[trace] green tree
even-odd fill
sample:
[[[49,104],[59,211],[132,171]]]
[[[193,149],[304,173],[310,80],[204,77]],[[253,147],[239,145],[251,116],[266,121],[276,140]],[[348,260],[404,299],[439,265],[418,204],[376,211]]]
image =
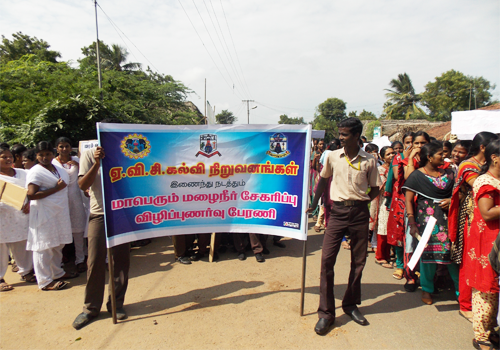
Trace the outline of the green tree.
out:
[[[397,79],[392,79],[389,84],[392,89],[386,89],[386,96],[390,104],[384,109],[385,119],[414,119],[417,115],[420,117],[426,113],[417,105],[422,98],[417,94],[416,94],[410,78],[406,72],[402,74],[399,74]]]
[[[36,54],[41,60],[56,63],[56,59],[62,57],[58,51],[49,50],[50,46],[48,43],[35,37],[31,37],[20,32],[16,33],[12,34],[13,40],[11,41],[2,35],[2,42],[0,45],[0,64],[6,64],[8,61],[17,60],[23,56],[29,54]]]
[[[373,139],[374,129],[375,127],[380,126],[381,126],[381,122],[379,120],[376,120],[369,122],[366,127],[365,135],[367,138],[367,139],[371,140]]]
[[[322,103],[317,106],[317,112],[322,116],[331,121],[337,123],[346,118],[346,104],[343,100],[336,98],[329,98]]]
[[[227,110],[222,110],[220,113],[215,116],[216,120],[218,124],[234,124],[234,123],[237,119],[232,112],[231,112]]]
[[[99,52],[101,64],[101,69],[104,70],[129,71],[141,69],[141,63],[126,63],[129,54],[126,49],[117,44],[112,44],[110,47],[101,41],[99,41]],[[79,62],[82,67],[97,66],[97,59],[96,44],[94,41],[92,45],[82,48],[82,52],[85,57],[79,60]]]
[[[288,117],[288,115],[284,114],[280,116],[280,120],[277,122],[280,124],[308,124],[305,122],[303,117]]]
[[[377,120],[376,115],[372,112],[367,111],[363,109],[363,110],[359,115],[358,119],[363,120]]]
[[[95,67],[86,67],[75,69],[63,62],[55,63],[44,61],[34,55],[26,55],[21,58],[0,66],[0,89],[2,93],[0,104],[2,115],[0,122],[0,140],[7,142],[20,142],[30,146],[43,139],[53,140],[60,136],[67,136],[75,141],[95,138],[95,122],[111,116],[128,123],[169,124],[185,125],[190,124],[199,124],[204,117],[186,104],[186,97],[189,91],[185,86],[168,75],[163,75],[149,70],[145,72],[141,70],[132,72],[111,70],[103,71],[103,100],[99,99],[100,92],[97,86]]]
[[[325,130],[325,142],[329,142],[331,140],[336,137],[338,128],[337,127],[337,123],[347,118],[345,110],[346,108],[346,104],[343,100],[336,98],[329,98],[317,106],[317,112],[312,123],[313,129],[318,130]]]
[[[444,121],[451,120],[451,113],[454,111],[461,111],[483,107],[495,102],[491,100],[492,95],[489,91],[495,89],[495,85],[492,85],[489,81],[482,77],[477,77],[467,76],[458,71],[450,70],[435,78],[435,82],[430,82],[425,86],[425,90],[422,94],[422,99],[423,105],[429,109],[431,118],[435,120]]]

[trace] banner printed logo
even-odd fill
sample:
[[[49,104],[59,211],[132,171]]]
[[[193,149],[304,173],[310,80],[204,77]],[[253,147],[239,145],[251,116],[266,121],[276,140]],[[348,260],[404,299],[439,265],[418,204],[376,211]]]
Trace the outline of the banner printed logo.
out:
[[[266,154],[274,158],[282,158],[286,157],[291,154],[290,153],[290,152],[287,148],[287,138],[285,134],[281,133],[274,133],[270,138],[270,150],[267,151]]]
[[[201,135],[200,136],[200,143],[199,147],[200,151],[194,156],[199,157],[197,156],[202,155],[208,158],[210,158],[215,155],[219,155],[219,157],[221,156],[220,152],[217,151],[217,135],[213,134],[203,134]]]
[[[137,159],[146,157],[151,151],[151,146],[149,140],[141,134],[130,134],[125,137],[121,142],[121,146],[120,147],[123,154],[127,157],[133,159]]]

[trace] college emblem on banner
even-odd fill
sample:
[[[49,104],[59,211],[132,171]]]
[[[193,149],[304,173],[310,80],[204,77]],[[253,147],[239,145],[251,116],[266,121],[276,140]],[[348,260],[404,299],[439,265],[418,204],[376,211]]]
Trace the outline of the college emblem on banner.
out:
[[[290,153],[290,152],[287,148],[287,136],[282,133],[274,133],[270,138],[270,149],[265,153],[272,157],[277,158],[283,158],[291,154]]]
[[[121,142],[121,146],[120,147],[123,154],[127,157],[133,159],[137,159],[146,157],[151,151],[151,146],[149,140],[141,134],[137,134],[133,133],[135,134],[130,134],[125,137]]]
[[[208,158],[213,157],[211,156],[217,155],[221,156],[221,155],[217,150],[217,135],[211,134],[201,134],[200,137],[199,151],[196,155],[197,158],[200,154]]]

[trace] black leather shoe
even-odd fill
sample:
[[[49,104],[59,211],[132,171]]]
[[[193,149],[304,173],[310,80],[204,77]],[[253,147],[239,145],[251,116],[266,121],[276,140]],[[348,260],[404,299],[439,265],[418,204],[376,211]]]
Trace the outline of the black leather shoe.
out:
[[[281,248],[286,248],[286,245],[283,243],[279,241],[275,242],[273,242],[273,245],[278,247]]]
[[[359,324],[364,326],[369,324],[367,320],[365,318],[361,313],[358,308],[355,308],[351,310],[344,310],[345,314],[349,315],[352,319],[355,322]]]
[[[176,258],[176,261],[180,262],[182,264],[192,264],[191,260],[186,256],[184,256]]]
[[[188,258],[192,261],[197,261],[201,260],[204,256],[204,254],[202,253],[197,252],[195,253]]]
[[[93,315],[89,314],[82,312],[82,313],[78,315],[72,324],[73,327],[77,330],[81,329],[82,328],[91,322],[96,316],[91,316]]]
[[[240,261],[241,259],[241,261],[246,260],[246,254],[244,253],[239,253],[237,257]]]
[[[319,335],[323,335],[327,334],[331,325],[333,325],[335,319],[332,319],[320,318],[317,323],[314,330]]]
[[[261,253],[257,253],[256,255],[255,253],[255,257],[257,261],[258,262],[260,263],[265,262],[265,258],[263,257]]]
[[[415,292],[418,288],[418,284],[416,283],[411,284],[407,283],[405,283],[404,288],[405,291],[408,292]]]
[[[263,252],[261,252],[265,255],[269,255],[270,253],[270,252],[267,248],[263,248]]]

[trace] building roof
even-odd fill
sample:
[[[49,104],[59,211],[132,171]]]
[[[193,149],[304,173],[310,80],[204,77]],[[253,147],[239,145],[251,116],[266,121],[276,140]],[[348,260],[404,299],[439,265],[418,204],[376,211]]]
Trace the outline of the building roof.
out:
[[[500,110],[500,103],[498,103],[488,106],[476,109],[479,110]]]
[[[451,127],[451,121],[449,121],[436,126],[432,127],[426,131],[429,135],[429,136],[434,137],[438,140],[442,140],[447,139],[448,141],[450,137]]]

